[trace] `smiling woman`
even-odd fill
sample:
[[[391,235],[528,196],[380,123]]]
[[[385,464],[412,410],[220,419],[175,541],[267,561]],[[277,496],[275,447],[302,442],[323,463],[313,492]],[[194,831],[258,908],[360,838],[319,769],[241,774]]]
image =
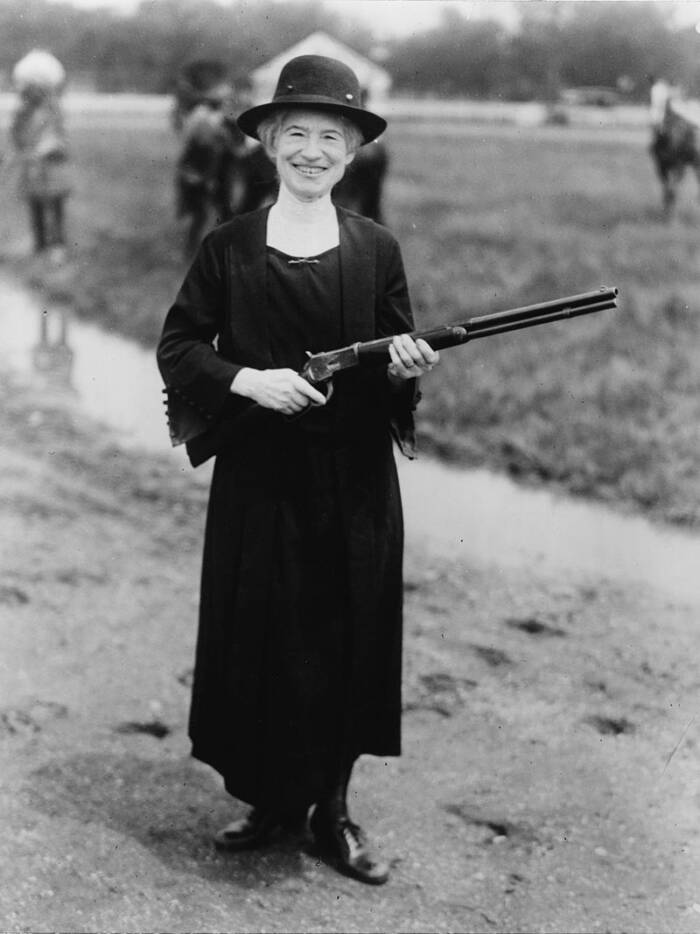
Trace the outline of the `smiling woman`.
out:
[[[275,164],[282,186],[300,200],[307,201],[323,198],[342,179],[346,167],[353,160],[355,151],[361,143],[361,134],[340,117],[318,112],[288,110],[267,118],[260,127],[258,133],[268,155]]]
[[[339,869],[364,883],[381,884],[388,878],[388,866],[373,855],[362,831],[349,817],[346,798],[354,761],[362,754],[388,756],[400,753],[403,524],[392,437],[410,454],[418,377],[439,359],[425,342],[411,340],[412,316],[400,250],[391,232],[368,219],[333,206],[331,192],[359,147],[382,133],[386,121],[362,108],[356,75],[339,61],[319,56],[300,56],[283,67],[273,101],[244,112],[237,121],[244,132],[263,142],[280,175],[279,198],[272,207],[236,217],[207,236],[167,317],[157,355],[169,395],[207,415],[212,429],[194,437],[182,436],[194,465],[216,453],[205,539],[199,629],[190,724],[193,754],[222,773],[227,791],[253,808],[214,836],[218,846],[232,851],[258,846],[288,827],[304,827],[311,807],[310,828],[320,848]],[[328,399],[299,375],[307,353],[392,334],[391,365],[340,377]]]

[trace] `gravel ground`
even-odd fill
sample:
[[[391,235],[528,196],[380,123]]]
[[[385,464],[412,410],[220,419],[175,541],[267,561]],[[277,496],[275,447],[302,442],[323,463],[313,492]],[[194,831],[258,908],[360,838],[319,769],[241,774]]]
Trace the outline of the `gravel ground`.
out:
[[[407,552],[404,756],[394,760],[362,759],[352,786],[353,812],[394,866],[389,885],[374,889],[339,875],[317,859],[304,840],[281,839],[262,852],[230,856],[215,852],[210,834],[243,809],[226,796],[216,775],[190,758],[186,730],[206,479],[171,460],[121,450],[102,426],[86,422],[63,394],[29,388],[1,375],[0,511],[3,557],[0,581],[0,820],[0,930],[5,931],[399,931],[700,932],[700,820],[698,786],[697,604],[626,584],[573,576],[565,579],[439,558],[411,540]]]

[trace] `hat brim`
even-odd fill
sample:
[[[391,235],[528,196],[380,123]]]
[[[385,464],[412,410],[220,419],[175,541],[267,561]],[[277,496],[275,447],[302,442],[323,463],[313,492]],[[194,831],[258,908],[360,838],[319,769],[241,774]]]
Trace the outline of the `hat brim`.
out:
[[[357,126],[363,137],[363,144],[371,142],[385,131],[387,124],[386,120],[370,111],[340,104],[336,101],[320,97],[316,99],[309,95],[302,97],[289,96],[281,100],[255,106],[242,113],[237,120],[238,127],[247,135],[259,140],[258,128],[261,121],[279,110],[292,109],[323,110],[343,116]]]

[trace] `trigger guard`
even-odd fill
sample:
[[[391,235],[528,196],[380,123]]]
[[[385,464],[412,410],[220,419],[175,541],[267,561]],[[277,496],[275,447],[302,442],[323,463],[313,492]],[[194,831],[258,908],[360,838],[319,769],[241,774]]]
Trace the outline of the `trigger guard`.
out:
[[[334,388],[332,381],[328,381],[327,383],[314,387],[325,397],[327,403],[331,398],[333,394]],[[320,407],[319,404],[311,403],[315,407]]]

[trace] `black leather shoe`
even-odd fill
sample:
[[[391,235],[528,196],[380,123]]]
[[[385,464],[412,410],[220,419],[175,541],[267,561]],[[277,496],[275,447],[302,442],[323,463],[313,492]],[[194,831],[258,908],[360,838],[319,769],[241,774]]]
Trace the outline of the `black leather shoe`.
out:
[[[274,812],[254,807],[246,816],[227,825],[215,834],[214,841],[217,848],[231,851],[235,851],[254,848],[267,842],[283,825],[282,817]]]
[[[328,817],[316,808],[311,818],[310,828],[323,854],[329,857],[334,865],[343,873],[367,884],[380,885],[386,883],[389,877],[389,865],[371,854],[365,834],[359,826],[351,821],[347,815]]]
[[[215,834],[214,841],[218,848],[231,851],[254,848],[267,842],[280,831],[296,836],[301,836],[306,832],[308,808],[300,808],[287,812],[253,807],[246,816],[227,825]]]

